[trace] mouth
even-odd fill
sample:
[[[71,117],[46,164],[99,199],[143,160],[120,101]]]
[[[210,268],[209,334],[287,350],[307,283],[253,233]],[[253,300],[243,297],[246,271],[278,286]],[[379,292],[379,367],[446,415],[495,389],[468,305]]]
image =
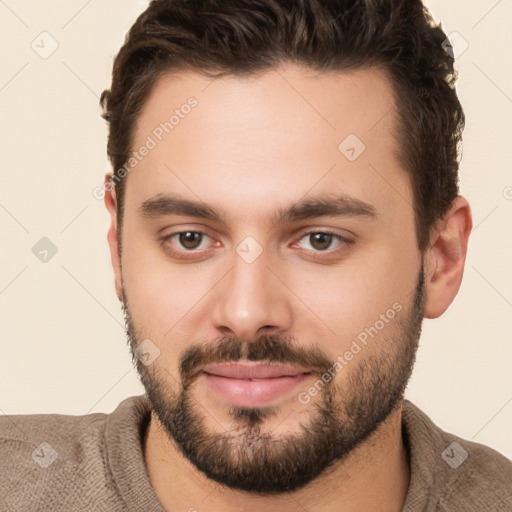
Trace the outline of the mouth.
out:
[[[242,407],[261,407],[270,404],[283,396],[288,395],[313,374],[309,369],[290,366],[262,363],[246,362],[248,363],[228,363],[208,365],[203,369],[202,374],[208,386],[218,397],[232,405]]]

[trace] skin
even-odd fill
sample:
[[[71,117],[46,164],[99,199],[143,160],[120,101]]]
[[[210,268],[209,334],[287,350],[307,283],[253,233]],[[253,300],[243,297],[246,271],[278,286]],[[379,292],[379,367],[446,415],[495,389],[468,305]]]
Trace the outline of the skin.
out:
[[[152,367],[165,391],[178,392],[180,356],[191,343],[214,342],[228,336],[248,343],[264,334],[292,337],[300,346],[321,348],[331,361],[347,351],[355,337],[397,302],[409,312],[422,263],[425,270],[424,318],[438,318],[457,295],[463,275],[465,251],[472,225],[469,203],[460,196],[431,232],[430,247],[423,256],[417,249],[410,178],[397,159],[395,102],[387,75],[378,68],[323,74],[295,65],[288,65],[256,76],[211,79],[192,72],[163,76],[156,84],[140,115],[133,147],[141,147],[154,129],[193,95],[199,105],[127,175],[122,233],[118,228],[115,190],[107,193],[104,200],[112,221],[108,235],[118,297],[128,305],[138,340],[149,339],[161,350]],[[154,414],[145,436],[144,451],[151,482],[163,507],[169,510],[262,511],[280,510],[401,511],[411,474],[401,432],[401,401],[375,432],[327,472],[300,489],[277,496],[255,495],[223,486],[206,477],[177,449]],[[343,193],[372,205],[378,214],[372,219],[360,216],[324,216],[271,226],[274,211],[308,197]],[[142,216],[139,206],[163,192],[208,204],[225,215],[225,223],[182,215]],[[297,401],[297,392],[307,390],[314,380],[313,376],[306,386],[278,399],[274,415],[264,421],[264,430],[278,436],[299,434],[299,423],[307,421],[313,410]],[[230,431],[236,426],[227,406],[198,380],[192,396],[203,409],[207,426],[217,432]],[[350,394],[350,376],[356,375],[364,360],[380,355],[378,342],[392,344],[399,327],[391,322],[334,378],[335,386]],[[162,236],[185,231],[203,231],[209,235],[192,255],[176,239],[162,242]],[[352,163],[337,148],[350,133],[363,140],[367,149]],[[316,250],[307,234],[324,230],[350,239],[351,245],[335,239],[326,252]],[[247,236],[253,236],[263,251],[250,265],[235,250]],[[311,398],[311,403],[321,400],[321,393]]]

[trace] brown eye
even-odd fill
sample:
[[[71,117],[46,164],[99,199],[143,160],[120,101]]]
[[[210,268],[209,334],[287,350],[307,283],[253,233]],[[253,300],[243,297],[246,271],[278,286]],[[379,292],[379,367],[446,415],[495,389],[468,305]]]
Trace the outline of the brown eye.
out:
[[[186,261],[187,260],[191,262],[201,260],[203,260],[211,254],[214,247],[220,247],[221,244],[205,232],[201,231],[177,231],[162,238],[161,245],[165,253],[172,258],[176,260]]]
[[[331,246],[333,235],[325,233],[313,233],[309,235],[309,240],[311,245],[314,249],[322,251],[327,249]]]
[[[325,253],[325,255],[333,255],[345,250],[350,246],[353,242],[340,235],[331,232],[315,231],[311,231],[306,233],[301,237],[298,245],[303,249],[305,249],[309,252],[318,254]]]
[[[179,234],[179,242],[184,248],[193,250],[199,247],[202,240],[202,233],[194,232],[186,231],[188,232],[183,232]]]

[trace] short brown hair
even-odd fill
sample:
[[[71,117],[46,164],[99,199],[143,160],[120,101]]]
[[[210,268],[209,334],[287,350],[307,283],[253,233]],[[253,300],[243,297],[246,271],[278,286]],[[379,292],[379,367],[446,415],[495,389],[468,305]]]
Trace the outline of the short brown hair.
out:
[[[445,213],[458,193],[459,146],[464,126],[464,114],[455,90],[456,73],[452,53],[445,51],[447,38],[440,26],[436,24],[420,0],[153,0],[130,29],[114,63],[111,89],[103,91],[100,102],[109,128],[107,153],[113,167],[120,224],[123,208],[124,175],[118,173],[129,159],[137,119],[152,87],[163,73],[193,70],[210,77],[226,75],[243,76],[274,68],[285,62],[304,64],[315,70],[324,71],[348,70],[374,65],[384,68],[391,77],[399,116],[400,159],[412,177],[415,221],[419,251],[428,249],[430,230]]]

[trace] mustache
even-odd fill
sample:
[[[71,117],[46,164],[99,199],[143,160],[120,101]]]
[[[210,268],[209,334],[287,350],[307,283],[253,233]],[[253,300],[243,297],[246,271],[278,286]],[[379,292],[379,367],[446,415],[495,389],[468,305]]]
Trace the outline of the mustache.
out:
[[[195,343],[187,348],[180,357],[179,371],[184,387],[188,387],[191,383],[201,372],[206,365],[211,364],[237,362],[244,359],[254,362],[271,363],[281,363],[305,367],[321,376],[334,364],[320,347],[304,347],[299,345],[291,338],[285,338],[273,335],[263,335],[253,341],[247,342],[231,337],[225,337],[215,342]]]

